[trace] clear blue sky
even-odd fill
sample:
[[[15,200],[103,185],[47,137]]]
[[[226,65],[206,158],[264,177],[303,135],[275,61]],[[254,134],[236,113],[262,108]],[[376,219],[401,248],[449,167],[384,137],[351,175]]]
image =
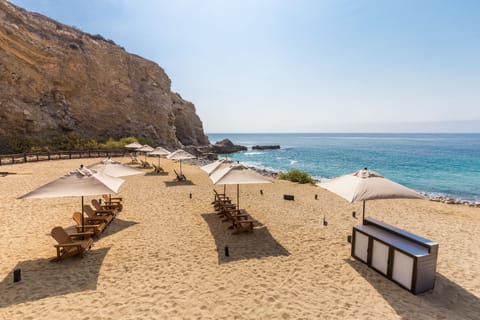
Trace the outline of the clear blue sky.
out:
[[[154,61],[163,67],[172,80],[172,89],[195,104],[207,132],[330,132],[334,131],[383,132],[480,132],[480,0],[398,0],[394,1],[346,0],[241,0],[237,1],[219,0],[10,0],[28,10],[38,12],[92,34],[100,34],[122,46],[128,51]]]

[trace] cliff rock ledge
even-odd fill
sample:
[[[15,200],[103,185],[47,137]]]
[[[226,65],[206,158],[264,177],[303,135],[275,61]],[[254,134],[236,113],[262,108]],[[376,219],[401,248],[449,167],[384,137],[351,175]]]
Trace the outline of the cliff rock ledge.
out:
[[[99,35],[90,35],[41,15],[24,10],[5,1],[0,0],[0,136],[18,136],[67,134],[71,133],[92,138],[118,138],[127,136],[146,137],[156,144],[175,147],[186,145],[208,145],[209,141],[204,133],[202,124],[192,103],[184,100],[178,94],[171,91],[171,81],[162,68],[153,62],[127,52],[121,47]]]

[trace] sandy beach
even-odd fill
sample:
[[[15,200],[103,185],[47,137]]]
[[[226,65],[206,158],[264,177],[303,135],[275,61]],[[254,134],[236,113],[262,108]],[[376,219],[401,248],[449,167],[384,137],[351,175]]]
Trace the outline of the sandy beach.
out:
[[[54,226],[73,227],[72,212],[80,210],[80,198],[65,198],[18,200],[19,196],[58,177],[82,164],[89,165],[102,159],[74,159],[2,166],[0,170],[28,174],[0,176],[0,319],[295,319],[480,319],[480,209],[421,200],[380,200],[367,202],[367,215],[435,241],[439,243],[436,285],[433,292],[417,295],[412,294],[351,257],[347,237],[360,219],[352,218],[351,211],[361,212],[361,203],[350,204],[341,198],[316,186],[277,181],[271,184],[240,186],[241,205],[257,222],[253,233],[234,235],[215,213],[211,204],[213,186],[206,173],[196,166],[183,164],[182,170],[192,183],[175,183],[173,169],[178,169],[178,163],[162,159],[161,164],[169,175],[142,175],[126,177],[119,194],[124,198],[124,209],[105,231],[83,259],[76,257],[56,263],[48,261],[55,256],[54,240],[49,233]],[[22,280],[13,284],[14,268],[21,268]],[[283,194],[295,195],[295,201],[283,201]],[[234,197],[236,188],[228,185],[227,193]],[[230,257],[224,255],[225,246],[229,247]],[[322,224],[324,215],[329,223],[326,227]],[[128,158],[117,158],[124,163]]]

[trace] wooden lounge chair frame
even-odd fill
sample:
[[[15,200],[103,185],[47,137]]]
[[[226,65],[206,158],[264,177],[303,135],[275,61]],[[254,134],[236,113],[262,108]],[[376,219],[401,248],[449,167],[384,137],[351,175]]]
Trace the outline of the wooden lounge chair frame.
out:
[[[93,244],[93,240],[90,236],[94,232],[81,233],[69,234],[61,227],[54,227],[51,232],[52,237],[59,243],[53,246],[56,248],[57,253],[57,257],[50,261],[58,261],[69,257],[78,255],[83,258],[85,252],[89,250]],[[88,235],[88,238],[81,240],[76,240],[80,237],[84,237]]]
[[[152,165],[154,169],[153,173],[159,174],[164,172],[163,168],[154,164],[152,164]]]
[[[232,225],[228,229],[234,229],[233,235],[244,232],[248,232],[253,231],[254,221],[250,219],[250,216],[243,211],[236,209],[234,205],[222,204],[220,214],[226,217],[221,221],[224,222],[231,221]]]
[[[96,199],[92,199],[91,202],[95,212],[100,213],[105,213],[115,215],[119,212],[119,207],[117,204],[113,205],[111,204],[107,204],[101,205],[99,201]]]
[[[106,223],[105,222],[101,222],[96,224],[91,222],[93,222],[93,221],[87,217],[88,218],[84,218],[84,222],[82,227],[82,217],[80,212],[74,212],[72,216],[72,219],[78,224],[75,226],[78,232],[82,232],[82,228],[85,231],[89,232],[93,232],[98,239],[99,235],[104,231],[106,227]]]
[[[84,205],[84,210],[85,214],[87,214],[88,218],[87,218],[90,223],[94,223],[98,224],[99,223],[104,222],[108,224],[112,221],[115,215],[110,212],[112,211],[103,212],[99,212],[95,210],[89,205]]]
[[[151,168],[151,166],[149,162],[145,161],[140,159],[142,169],[143,168]]]
[[[117,210],[117,212],[119,212],[123,210],[122,198],[120,197],[114,197],[110,198],[109,195],[102,195],[103,199],[103,206],[105,206],[108,210],[108,208],[112,208]],[[100,199],[99,202],[101,205]]]
[[[176,181],[186,181],[187,179],[183,173],[180,173],[180,174],[176,172],[175,168],[174,170],[173,170],[176,176]]]

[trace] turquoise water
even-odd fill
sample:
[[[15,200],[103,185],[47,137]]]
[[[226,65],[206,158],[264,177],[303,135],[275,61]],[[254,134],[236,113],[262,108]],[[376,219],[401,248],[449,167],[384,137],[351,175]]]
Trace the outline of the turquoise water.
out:
[[[480,134],[208,134],[211,143],[227,138],[235,143],[249,147],[248,151],[230,154],[229,157],[251,166],[278,171],[297,169],[308,172],[317,179],[330,178],[349,173],[367,167],[382,174],[386,177],[420,192],[424,192],[432,196],[441,195],[473,201],[480,201]],[[251,150],[252,145],[277,145],[281,146],[281,150],[269,150],[261,151]]]

